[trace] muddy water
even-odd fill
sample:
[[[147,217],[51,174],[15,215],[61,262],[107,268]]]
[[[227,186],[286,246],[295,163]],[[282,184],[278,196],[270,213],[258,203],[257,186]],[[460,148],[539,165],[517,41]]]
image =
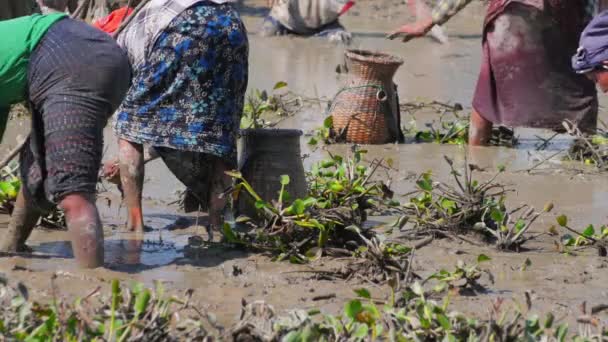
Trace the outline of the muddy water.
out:
[[[175,203],[177,192],[183,188],[159,160],[147,165],[144,196],[146,204],[146,224],[154,229],[142,237],[122,231],[125,218],[117,191],[110,187],[100,195],[99,203],[105,225],[106,270],[78,270],[74,263],[67,233],[36,230],[30,242],[38,256],[30,258],[8,258],[0,260],[0,272],[8,274],[11,279],[25,281],[32,287],[34,296],[44,300],[49,298],[51,275],[55,274],[60,296],[68,298],[85,295],[98,285],[107,289],[107,281],[115,278],[127,281],[140,281],[152,286],[154,280],[164,281],[171,292],[178,293],[192,287],[203,307],[217,313],[221,323],[229,325],[239,312],[241,297],[248,300],[265,299],[279,309],[319,307],[329,311],[338,310],[343,300],[353,295],[342,282],[314,281],[309,274],[293,271],[333,267],[337,262],[327,260],[313,265],[299,266],[271,262],[267,257],[221,248],[206,248],[194,259],[185,256],[184,247],[191,235],[207,236],[202,226],[206,221],[205,215],[182,215]],[[411,189],[410,175],[432,169],[437,179],[446,179],[449,171],[441,156],[448,155],[461,165],[466,157],[489,171],[480,173],[481,178],[490,177],[497,166],[505,165],[508,171],[499,179],[517,190],[508,200],[513,204],[529,203],[540,208],[546,201],[554,201],[557,212],[569,215],[573,226],[578,227],[591,223],[598,225],[606,221],[604,210],[608,205],[608,183],[605,176],[578,173],[556,161],[544,163],[529,173],[523,171],[536,165],[538,161],[567,147],[571,140],[566,137],[557,137],[545,152],[535,152],[536,135],[547,136],[551,133],[532,130],[517,130],[521,143],[516,149],[483,148],[467,151],[460,147],[423,144],[371,146],[369,156],[392,158],[398,171],[391,175],[397,194],[404,193]],[[417,252],[415,271],[424,276],[442,268],[451,268],[457,259],[473,261],[480,252],[492,256],[493,262],[487,266],[495,277],[495,284],[485,279],[491,291],[481,296],[454,298],[453,303],[462,311],[485,314],[489,300],[499,296],[523,301],[523,292],[530,291],[537,311],[553,310],[573,315],[581,301],[608,303],[606,261],[592,255],[566,256],[553,252],[553,237],[543,236],[530,245],[531,251],[519,254],[504,253],[441,240]],[[483,9],[477,2],[446,26],[451,43],[439,46],[431,39],[423,39],[405,44],[383,40],[384,33],[397,26],[408,16],[398,1],[360,1],[357,9],[347,16],[343,23],[355,33],[354,47],[380,50],[402,56],[406,63],[396,75],[401,101],[436,99],[444,102],[468,104],[473,93],[479,61],[481,16]],[[292,91],[305,96],[331,98],[339,87],[341,79],[333,70],[342,61],[344,48],[319,39],[283,38],[263,39],[254,33],[261,21],[261,2],[246,1],[243,13],[251,34],[251,75],[250,88],[269,89],[278,81],[286,81]],[[313,105],[281,123],[281,127],[311,130],[320,125],[324,117],[324,107]],[[1,146],[3,150],[13,147],[17,138],[27,132],[28,122],[12,121]],[[541,217],[533,227],[536,232],[544,232],[555,221],[552,214]],[[307,166],[323,157],[323,152],[311,152],[302,138],[303,153],[311,155],[304,161]],[[106,129],[107,158],[116,154],[116,143],[111,131]],[[325,301],[312,301],[314,296],[336,293],[338,298]],[[345,154],[349,146],[337,145],[329,149]],[[415,118],[421,123],[437,118],[424,114]],[[528,257],[533,264],[525,272],[519,269]],[[374,293],[381,297],[387,290],[372,287]],[[0,228],[6,227],[7,217],[1,217]]]

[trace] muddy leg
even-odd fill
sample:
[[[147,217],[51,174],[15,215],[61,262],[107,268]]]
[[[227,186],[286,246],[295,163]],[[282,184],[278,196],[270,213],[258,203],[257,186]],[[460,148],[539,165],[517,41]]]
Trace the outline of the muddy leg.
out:
[[[493,126],[493,123],[487,120],[480,115],[477,111],[473,110],[470,121],[469,138],[469,145],[474,146],[484,146],[488,144],[490,140]]]
[[[227,164],[220,160],[216,160],[214,164],[213,173],[211,183],[209,201],[209,221],[211,226],[218,228],[220,228],[224,221],[224,210],[228,202],[228,196],[221,196],[231,184],[231,178],[224,173],[228,170]]]
[[[78,193],[68,195],[60,201],[60,206],[65,212],[67,226],[71,236],[73,251],[77,262],[81,267],[88,268],[94,268],[103,266],[104,258],[104,241],[102,225],[93,195],[89,194]]]
[[[7,232],[0,243],[0,251],[5,252],[26,252],[30,249],[25,244],[33,229],[36,225],[41,215],[40,211],[32,205],[26,201],[22,189],[18,195],[13,212],[11,216]]]
[[[127,229],[132,231],[143,232],[144,228],[142,208],[142,197],[144,173],[143,145],[134,143],[121,139],[119,141],[119,155],[120,177],[128,213]]]

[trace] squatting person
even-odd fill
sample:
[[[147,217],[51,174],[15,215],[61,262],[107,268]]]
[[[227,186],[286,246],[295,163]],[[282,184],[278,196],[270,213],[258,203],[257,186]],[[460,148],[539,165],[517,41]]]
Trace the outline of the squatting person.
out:
[[[108,119],[124,98],[130,82],[130,68],[127,56],[111,37],[83,22],[72,20],[62,13],[43,15],[37,14],[0,22],[0,136],[5,130],[10,104],[27,101],[32,111],[32,127],[30,136],[20,156],[20,175],[23,183],[7,230],[0,245],[0,250],[8,252],[27,251],[25,243],[41,214],[57,205],[64,210],[68,229],[71,235],[73,251],[78,263],[85,268],[103,266],[104,256],[102,227],[95,201],[97,179],[102,157],[103,129]],[[59,10],[66,9],[68,0],[39,0],[44,7],[50,4]]]
[[[269,0],[270,12],[265,19],[260,33],[264,36],[270,36],[292,34],[307,36],[314,36],[327,37],[330,41],[350,43],[352,36],[339,22],[339,17],[346,13],[354,4],[354,1],[346,0]]]

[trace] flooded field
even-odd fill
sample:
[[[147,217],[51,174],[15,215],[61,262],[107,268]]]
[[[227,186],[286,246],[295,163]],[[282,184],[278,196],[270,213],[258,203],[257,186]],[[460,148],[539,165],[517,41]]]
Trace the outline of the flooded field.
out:
[[[324,258],[309,265],[295,265],[284,262],[274,262],[268,257],[226,248],[209,248],[195,258],[188,258],[183,252],[190,236],[205,235],[206,215],[183,215],[176,203],[182,186],[159,160],[146,166],[145,207],[145,223],[153,229],[142,236],[122,231],[126,218],[116,187],[107,184],[98,201],[105,227],[106,269],[79,270],[74,262],[67,232],[37,229],[29,243],[37,253],[31,257],[1,258],[0,269],[11,281],[22,281],[28,285],[33,297],[43,300],[51,299],[50,280],[55,273],[58,296],[69,299],[84,296],[97,286],[106,289],[111,279],[142,282],[151,287],[154,280],[163,280],[169,292],[179,294],[188,289],[195,289],[194,299],[204,308],[215,313],[221,325],[230,326],[239,315],[242,297],[248,301],[264,300],[280,311],[296,308],[319,308],[327,312],[337,312],[346,300],[353,297],[352,288],[366,286],[378,297],[386,295],[389,289],[359,282],[347,285],[342,281],[316,280],[312,274],[295,272],[330,268],[341,262]],[[533,232],[544,233],[554,224],[557,213],[568,215],[571,226],[581,229],[589,224],[600,226],[607,222],[605,211],[608,206],[608,179],[590,169],[581,172],[555,158],[535,168],[539,161],[568,147],[573,138],[558,135],[543,152],[535,149],[540,140],[536,136],[549,137],[552,133],[518,128],[520,144],[514,149],[495,147],[468,149],[459,146],[431,144],[395,144],[367,147],[370,156],[394,159],[393,188],[398,196],[412,190],[414,183],[410,175],[432,170],[436,179],[449,179],[449,169],[442,156],[449,156],[462,166],[466,155],[469,161],[489,170],[480,174],[487,179],[500,164],[507,170],[498,180],[516,190],[507,199],[514,207],[525,202],[541,209],[546,202],[554,202],[555,212],[543,215],[534,223]],[[492,299],[499,297],[522,302],[526,291],[530,294],[535,312],[550,311],[572,323],[578,314],[581,302],[596,304],[608,303],[608,259],[598,257],[592,249],[576,256],[557,253],[554,242],[559,237],[545,235],[526,246],[528,250],[520,253],[498,252],[492,247],[479,247],[447,240],[438,240],[416,252],[413,271],[421,275],[429,275],[442,268],[451,269],[458,259],[471,262],[481,253],[493,259],[483,267],[494,275],[494,283],[482,277],[489,290],[481,295],[451,298],[455,308],[466,313],[484,315]],[[443,46],[428,38],[404,44],[384,39],[385,33],[405,21],[408,16],[402,1],[375,1],[361,1],[342,23],[355,35],[352,47],[381,51],[401,56],[406,61],[395,77],[401,101],[436,100],[446,103],[460,103],[468,109],[475,85],[480,61],[481,38],[480,30],[484,7],[477,1],[445,27],[451,41]],[[250,89],[271,89],[278,80],[287,82],[291,91],[305,97],[331,99],[340,87],[341,80],[335,69],[343,60],[344,48],[316,38],[307,39],[288,37],[266,39],[255,34],[264,15],[263,1],[245,1],[243,12],[250,34]],[[309,132],[322,125],[326,105],[309,104],[300,112],[280,123],[280,128],[297,128]],[[10,125],[2,143],[3,152],[14,146],[18,136],[27,133],[27,121],[14,120]],[[301,139],[306,168],[324,157],[325,151],[309,149],[306,136]],[[109,126],[106,130],[107,160],[116,153],[116,143]],[[419,124],[438,119],[430,114],[422,114],[415,120]],[[343,145],[333,145],[328,150],[344,154],[350,147]],[[7,226],[8,217],[0,217],[0,232]],[[606,119],[606,113],[602,107],[599,118]],[[371,221],[386,222],[386,218],[372,218]],[[521,270],[528,258],[529,266]],[[412,119],[404,116],[404,123]]]

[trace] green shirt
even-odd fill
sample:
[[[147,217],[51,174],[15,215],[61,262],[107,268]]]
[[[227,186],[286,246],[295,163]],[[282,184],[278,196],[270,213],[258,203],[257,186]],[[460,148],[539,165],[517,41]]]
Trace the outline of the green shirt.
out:
[[[31,54],[39,42],[44,36],[49,28],[55,23],[66,16],[64,13],[52,13],[54,14],[42,15],[37,14],[10,20],[0,21],[0,115],[11,105],[22,101],[26,99],[27,76],[29,59]]]

